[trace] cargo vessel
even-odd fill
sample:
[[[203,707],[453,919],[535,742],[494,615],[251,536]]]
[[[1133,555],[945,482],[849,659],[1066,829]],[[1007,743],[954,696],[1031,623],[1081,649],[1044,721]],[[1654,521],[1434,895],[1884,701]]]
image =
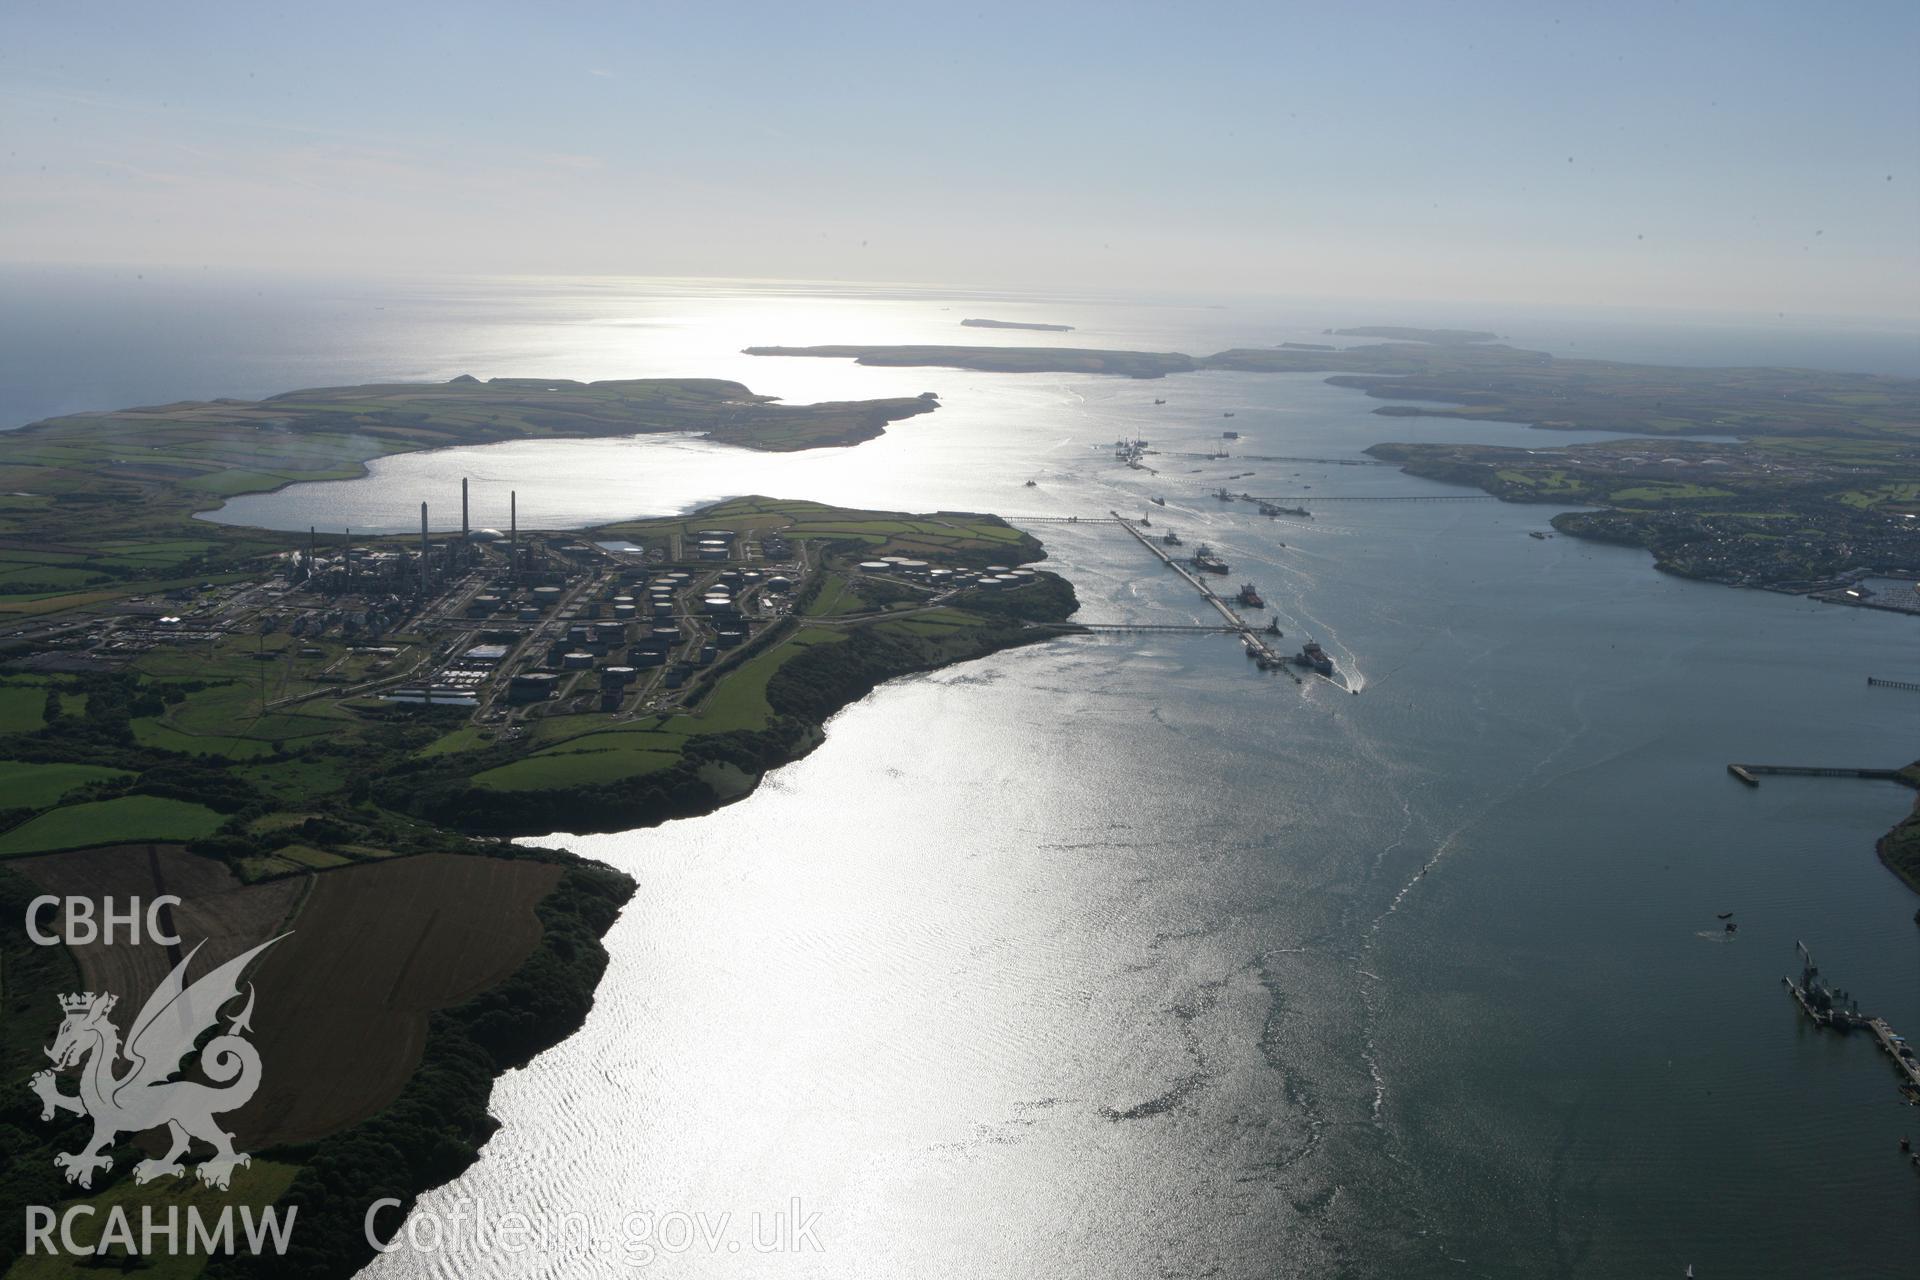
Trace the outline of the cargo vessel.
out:
[[[1321,675],[1331,677],[1334,673],[1334,666],[1330,658],[1316,641],[1308,641],[1293,660],[1297,665],[1308,668]]]
[[[1242,585],[1236,597],[1238,603],[1251,608],[1265,608],[1264,600],[1253,582],[1247,582]]]
[[[1184,544],[1175,531],[1169,530],[1161,539],[1162,544],[1171,547],[1177,547]]]
[[[1205,572],[1224,575],[1229,572],[1229,565],[1217,556],[1209,545],[1203,543],[1197,548],[1190,561],[1195,568]]]

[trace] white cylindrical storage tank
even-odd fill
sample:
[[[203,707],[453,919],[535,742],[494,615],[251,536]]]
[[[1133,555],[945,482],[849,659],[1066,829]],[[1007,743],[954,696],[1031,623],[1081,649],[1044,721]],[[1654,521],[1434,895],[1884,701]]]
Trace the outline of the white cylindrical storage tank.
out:
[[[891,565],[883,561],[868,561],[859,563],[858,568],[865,573],[877,573],[884,572],[891,568]]]
[[[588,653],[579,651],[565,653],[562,662],[563,667],[568,670],[582,670],[591,669],[593,662],[592,655]]]

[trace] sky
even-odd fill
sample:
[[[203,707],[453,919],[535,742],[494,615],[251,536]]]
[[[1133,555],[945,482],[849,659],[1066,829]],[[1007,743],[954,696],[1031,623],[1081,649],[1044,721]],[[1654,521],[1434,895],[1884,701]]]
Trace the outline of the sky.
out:
[[[0,261],[390,272],[672,275],[921,282],[966,287],[1479,300],[1904,318],[1920,311],[1920,3],[1691,3],[1686,0],[1187,3],[593,4],[96,4],[0,4]]]

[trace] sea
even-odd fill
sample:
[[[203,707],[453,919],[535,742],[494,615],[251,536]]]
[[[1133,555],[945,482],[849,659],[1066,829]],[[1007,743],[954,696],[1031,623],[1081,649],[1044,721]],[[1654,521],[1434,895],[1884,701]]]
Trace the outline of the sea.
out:
[[[237,499],[210,518],[289,530],[407,530],[427,500],[436,528],[457,528],[459,479],[471,479],[475,525],[503,524],[514,491],[523,525],[554,528],[675,511],[745,493],[899,510],[991,510],[1034,532],[1094,623],[1210,622],[1196,593],[1114,525],[1061,521],[1120,513],[1213,545],[1295,641],[1321,640],[1354,689],[1258,672],[1229,635],[1121,633],[1055,640],[887,685],[833,718],[821,747],[716,814],[625,833],[540,837],[633,874],[639,890],[606,940],[612,960],[583,1029],[495,1086],[497,1131],[466,1175],[426,1195],[369,1277],[1165,1277],[1910,1276],[1920,1251],[1920,1179],[1898,1147],[1920,1124],[1872,1043],[1814,1030],[1781,987],[1807,946],[1827,976],[1900,1031],[1920,1035],[1920,902],[1873,855],[1914,794],[1889,782],[1770,776],[1752,790],[1726,775],[1728,761],[1891,767],[1920,756],[1920,696],[1866,678],[1920,679],[1920,619],[1665,577],[1642,551],[1547,536],[1552,508],[1450,500],[1473,492],[1357,463],[1380,440],[1461,440],[1542,448],[1598,435],[1373,415],[1377,402],[1311,375],[1188,374],[1152,381],[1051,374],[1012,375],[741,355],[748,344],[961,342],[1184,350],[1350,340],[1323,331],[1358,324],[1462,325],[1558,354],[1682,364],[1766,364],[1920,375],[1915,328],[1813,317],[1742,318],[1414,302],[998,292],[817,282],[482,278],[357,281],[120,268],[0,273],[0,426],[87,409],[374,381],[506,376],[729,378],[795,402],[938,392],[942,407],[855,448],[761,455],[682,436],[504,444],[382,459],[362,478]],[[1223,484],[1311,510],[1273,520],[1207,495]],[[1074,325],[1071,334],[959,328],[971,316]],[[1115,440],[1148,439],[1150,471],[1115,461]]]

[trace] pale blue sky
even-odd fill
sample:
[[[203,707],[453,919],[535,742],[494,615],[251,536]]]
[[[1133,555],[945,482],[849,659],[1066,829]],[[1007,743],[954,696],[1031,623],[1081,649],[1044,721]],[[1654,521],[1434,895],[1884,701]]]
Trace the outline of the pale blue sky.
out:
[[[692,4],[568,5],[260,4],[13,5],[0,12],[0,260],[395,270],[774,276],[1067,287],[1526,300],[1912,316],[1920,302],[1920,3],[1395,3],[892,5]]]

